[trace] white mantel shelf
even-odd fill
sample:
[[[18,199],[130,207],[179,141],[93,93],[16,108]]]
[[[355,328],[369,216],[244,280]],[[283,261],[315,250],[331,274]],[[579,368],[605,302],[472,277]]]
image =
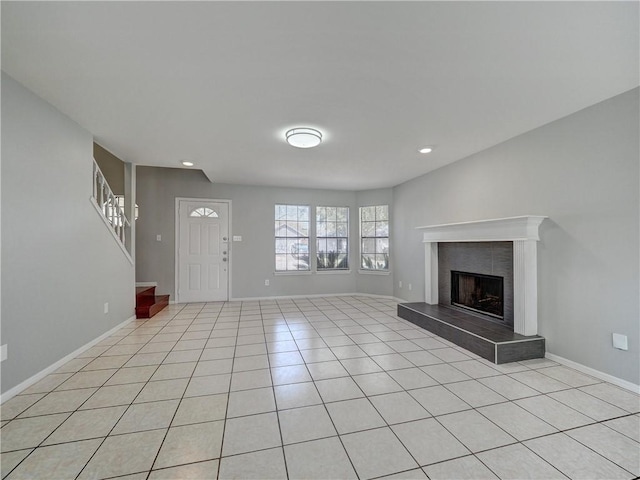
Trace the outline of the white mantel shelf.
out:
[[[423,241],[425,245],[425,303],[432,305],[438,304],[438,242],[482,242],[505,241],[513,242],[514,310],[514,332],[526,336],[537,335],[538,326],[537,311],[537,243],[539,239],[539,225],[548,217],[528,215],[513,217],[418,227],[416,228],[423,231]]]
[[[423,242],[470,242],[493,241],[539,240],[538,229],[543,220],[549,217],[528,215],[513,217],[455,223],[417,227],[417,229],[423,231]]]

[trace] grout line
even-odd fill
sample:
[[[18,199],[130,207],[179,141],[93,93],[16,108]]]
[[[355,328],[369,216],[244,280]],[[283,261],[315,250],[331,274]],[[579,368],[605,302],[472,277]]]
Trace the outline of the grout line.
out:
[[[280,451],[283,456],[285,468],[288,477],[288,466],[284,450],[285,446],[278,412],[290,409],[279,409],[275,391],[273,372],[272,360],[272,355],[296,353],[301,357],[303,363],[283,366],[304,366],[310,377],[310,382],[300,382],[286,383],[281,385],[294,385],[304,383],[313,383],[315,390],[319,397],[321,402],[315,406],[322,405],[332,424],[337,436],[354,471],[358,475],[352,460],[342,440],[341,436],[383,428],[389,428],[416,463],[420,465],[393,430],[393,426],[419,421],[425,419],[409,420],[391,425],[380,413],[371,399],[377,396],[384,395],[395,392],[384,392],[367,395],[356,381],[355,377],[377,372],[352,374],[345,366],[344,360],[367,359],[376,362],[375,357],[387,354],[369,354],[362,346],[375,343],[379,343],[393,349],[393,355],[398,355],[409,362],[412,366],[391,370],[383,368],[381,372],[395,380],[389,372],[417,368],[427,375],[417,363],[406,358],[403,353],[435,350],[449,348],[449,344],[435,349],[428,349],[413,342],[419,338],[405,337],[401,332],[422,331],[418,327],[405,320],[395,317],[390,304],[387,312],[379,308],[387,309],[384,302],[373,301],[369,298],[367,302],[358,300],[357,296],[341,297],[332,301],[325,300],[331,296],[311,299],[298,299],[286,301],[257,301],[223,302],[219,309],[205,312],[210,316],[198,318],[204,311],[207,303],[198,304],[199,309],[189,308],[192,304],[187,304],[179,309],[171,312],[171,318],[164,317],[139,323],[132,322],[132,329],[125,335],[114,335],[108,338],[119,338],[115,344],[107,345],[105,350],[95,357],[90,357],[88,362],[66,379],[48,392],[42,392],[43,396],[35,402],[24,409],[14,417],[6,422],[3,428],[12,423],[20,415],[54,392],[67,392],[84,389],[84,387],[67,390],[55,390],[80,372],[87,373],[113,370],[109,368],[102,368],[94,370],[83,370],[98,358],[107,358],[115,356],[104,354],[116,346],[122,346],[139,345],[140,347],[135,353],[123,355],[131,355],[124,365],[113,369],[114,371],[102,385],[97,387],[87,387],[96,389],[87,399],[71,412],[59,412],[68,414],[65,420],[52,431],[48,436],[32,449],[30,453],[15,466],[12,471],[16,469],[38,448],[60,428],[75,413],[93,397],[112,378],[119,372],[125,369],[148,366],[155,366],[154,372],[143,382],[133,382],[108,386],[118,386],[139,383],[144,384],[131,402],[122,406],[126,407],[107,435],[89,458],[78,474],[79,477],[102,446],[111,433],[133,405],[135,401],[149,384],[153,382],[187,379],[187,384],[178,401],[178,405],[173,413],[171,420],[149,470],[146,477],[150,476],[174,420],[191,382],[195,378],[194,374],[203,356],[209,342],[214,339],[235,338],[231,360],[231,369],[228,389],[226,393],[227,398],[218,466],[218,475],[221,467],[223,445],[228,417],[233,375],[262,369],[253,369],[234,372],[235,358],[247,358],[262,355],[266,356],[271,382],[270,388],[275,402],[275,410],[280,436]],[[317,388],[317,382],[338,378],[349,378],[365,396],[360,398],[365,398],[385,423],[385,427],[373,427],[344,434],[338,433],[335,423],[329,412],[327,405],[334,403],[347,401],[355,399],[345,399],[327,403]],[[160,362],[149,365],[142,365],[131,367],[126,366],[145,346],[154,343],[153,339],[168,333],[179,333],[178,339],[174,343],[171,350],[166,352],[151,352],[165,355]],[[184,377],[152,380],[153,376],[165,365],[177,365],[194,362],[184,362],[164,363],[172,353],[194,351],[200,351],[190,376]],[[574,387],[567,384],[567,388],[558,391],[577,390],[596,400],[604,402],[622,410],[626,414],[598,421],[589,417],[590,423],[561,430],[550,424],[549,425],[558,431],[520,441],[516,439],[511,445],[521,444],[528,448],[524,442],[534,439],[547,437],[598,424],[604,424],[612,420],[637,416],[637,412],[629,413],[617,405],[581,389],[586,386]],[[336,362],[346,371],[346,375],[334,377],[314,379],[309,368],[309,364]],[[307,362],[301,355],[301,351],[308,351],[320,349],[326,349],[334,355],[335,359],[318,362]],[[144,344],[119,344],[131,335],[146,335],[144,327],[153,329],[160,328]],[[370,343],[357,343],[351,336],[363,334],[357,333],[347,334],[344,329],[355,327],[366,330],[365,335],[371,335],[378,339]],[[364,353],[365,357],[339,358],[335,355],[334,348],[355,347]],[[265,353],[254,354],[237,357],[237,346],[250,346],[252,345],[264,345]],[[280,341],[293,341],[297,349],[285,352],[269,352],[269,345]],[[539,392],[533,395],[512,400],[507,398],[502,403],[513,403],[542,421],[548,423],[538,416],[517,404],[516,401],[526,398],[545,397],[556,400],[548,394],[558,392]],[[469,375],[470,379],[443,383],[435,379],[436,386],[442,386],[449,392],[464,401],[464,399],[449,389],[446,385],[468,381],[476,381],[486,377],[478,377]],[[204,346],[186,350],[173,350],[182,341],[192,341],[196,344],[198,340],[205,340]],[[435,365],[449,365],[466,375],[461,369],[456,368],[456,364],[465,361],[474,360],[490,368],[488,364],[479,358],[472,357],[468,360],[459,360],[448,362],[443,360]],[[562,382],[546,374],[543,369],[553,364],[533,366],[522,363],[527,368],[523,372],[538,372],[555,381]],[[398,351],[389,344],[405,341],[415,345],[417,350]],[[512,375],[520,372],[511,372],[494,369],[496,374],[491,376],[502,376],[523,385],[529,386]],[[211,325],[206,338],[183,338],[189,334],[201,335],[207,329],[189,330],[196,325]],[[353,344],[330,346],[326,340],[344,336]],[[508,435],[512,436],[479,410],[484,406],[476,407],[471,407],[462,411],[476,410],[485,419]],[[262,336],[262,342],[241,344],[236,343],[244,337],[254,336]],[[376,334],[394,333],[404,338],[385,341]],[[434,416],[423,406],[418,402],[421,407],[448,432],[445,426],[438,419],[446,414]],[[408,389],[399,384],[400,392],[408,393],[413,398],[411,391],[426,387]],[[286,333],[291,336],[293,340],[277,340],[280,333]],[[118,407],[118,404],[81,410],[87,411]],[[569,437],[605,459],[604,455],[579,441]],[[219,333],[226,334],[225,330],[235,331],[235,336],[223,337],[215,334]],[[140,402],[134,405],[142,405],[166,400],[153,399],[146,402]],[[631,438],[606,425],[605,426],[625,438]],[[306,339],[312,347],[300,349]],[[177,332],[161,332],[166,328],[180,330]],[[320,440],[318,438],[294,443],[297,444]],[[52,444],[57,445],[90,439],[84,439]],[[480,451],[470,453],[479,461],[484,464],[477,456]],[[247,391],[262,387],[249,387],[238,391]],[[434,335],[426,335],[420,338],[440,338]],[[500,446],[487,449],[482,452],[504,448]],[[224,346],[215,346],[208,349],[229,348]],[[48,413],[36,416],[58,415],[58,413]],[[298,340],[292,335],[296,332],[300,332]],[[233,418],[241,418],[254,415],[262,415],[258,413]],[[501,395],[498,391],[480,382],[483,385]],[[161,427],[142,431],[160,430],[166,427]],[[262,333],[252,333],[258,328],[262,329]],[[465,444],[449,431],[454,438],[464,445]],[[577,410],[570,405],[560,402],[573,410]],[[609,385],[605,382],[599,381],[594,384],[602,384]],[[268,447],[257,451],[267,450],[275,447]],[[123,435],[139,432],[137,431],[117,435]],[[190,318],[175,318],[182,315]],[[625,470],[620,464],[610,461]],[[376,309],[371,305],[377,305],[381,307]],[[277,328],[283,325],[287,330]],[[448,459],[438,463],[443,463],[453,459]],[[226,457],[236,456],[241,454],[233,454]],[[228,360],[227,358],[217,359],[211,360]],[[324,344],[324,346],[313,346],[317,344]],[[383,326],[386,330],[382,330],[378,327]],[[535,454],[550,465],[545,459]],[[197,422],[189,425],[194,425],[203,422]],[[254,323],[259,321],[260,327]],[[301,406],[292,408],[305,408]],[[321,438],[333,438],[333,436]],[[217,326],[226,328],[216,328]],[[243,340],[252,340],[248,338]],[[454,414],[459,412],[450,412]]]
[[[135,400],[140,394],[145,387],[148,381],[146,382],[142,382],[140,383],[145,383],[145,386],[143,386],[140,390],[134,397],[129,404],[125,409],[122,414],[119,418],[113,425],[98,447],[89,458],[83,467],[78,473],[75,479],[79,478],[83,471],[84,471],[91,461],[96,455],[100,449],[104,444],[118,424],[126,414],[129,410],[133,404]],[[141,326],[147,323],[148,323],[148,321],[144,321]],[[160,364],[158,364],[158,366],[154,372],[158,369]],[[130,334],[134,332],[135,332],[135,328]],[[98,388],[94,394],[99,390]],[[151,338],[148,343],[152,340]],[[84,401],[83,406],[85,402]],[[78,411],[77,408],[76,411]],[[166,359],[166,354],[165,357]],[[118,371],[120,370],[119,368]],[[87,401],[89,400],[88,398]]]

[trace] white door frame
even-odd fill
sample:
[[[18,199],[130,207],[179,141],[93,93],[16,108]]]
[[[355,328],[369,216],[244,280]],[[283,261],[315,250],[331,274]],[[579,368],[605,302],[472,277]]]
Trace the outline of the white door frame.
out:
[[[174,249],[174,293],[175,303],[180,303],[180,299],[178,294],[179,290],[179,255],[178,251],[179,247],[180,227],[179,205],[181,201],[209,202],[220,203],[224,203],[228,204],[228,234],[229,238],[228,247],[228,266],[227,301],[232,298],[232,242],[232,201],[228,199],[216,199],[188,197],[175,197],[175,203],[174,207],[175,211],[175,219],[174,228],[175,232]]]

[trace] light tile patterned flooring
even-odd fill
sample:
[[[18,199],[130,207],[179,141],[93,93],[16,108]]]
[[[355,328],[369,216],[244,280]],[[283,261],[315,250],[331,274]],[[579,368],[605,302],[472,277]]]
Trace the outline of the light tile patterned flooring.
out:
[[[396,304],[385,299],[352,296],[206,304],[172,305],[152,319],[135,321],[2,405],[2,478],[87,479],[115,477],[128,480],[242,478],[456,478],[561,478],[628,479],[640,475],[640,435],[639,396],[545,359],[496,366],[395,316]]]

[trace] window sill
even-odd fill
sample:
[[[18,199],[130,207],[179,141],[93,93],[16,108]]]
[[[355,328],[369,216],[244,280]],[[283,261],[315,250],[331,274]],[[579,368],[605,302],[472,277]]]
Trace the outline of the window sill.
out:
[[[334,270],[319,270],[315,272],[319,275],[343,274],[350,274],[352,273],[350,269],[338,269]]]
[[[275,271],[274,274],[276,276],[288,276],[307,275],[311,275],[312,273],[311,271],[305,270],[300,270],[296,271]]]
[[[380,275],[385,276],[390,274],[389,270],[365,270],[361,269],[357,272],[360,274],[369,275]]]

